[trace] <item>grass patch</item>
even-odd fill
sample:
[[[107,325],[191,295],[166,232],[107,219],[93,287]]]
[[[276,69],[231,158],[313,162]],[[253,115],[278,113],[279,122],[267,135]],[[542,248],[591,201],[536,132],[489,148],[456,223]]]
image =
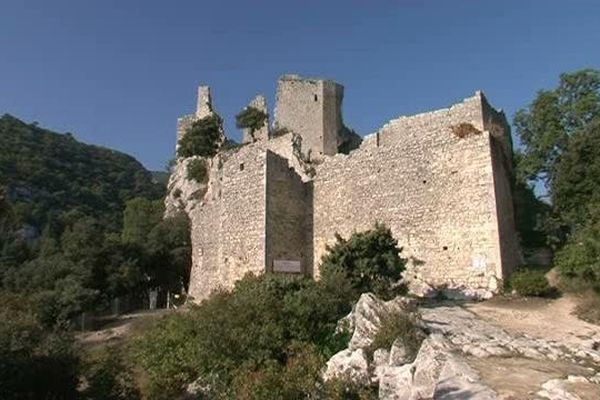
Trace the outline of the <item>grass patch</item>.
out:
[[[417,324],[417,317],[415,313],[403,311],[390,313],[383,317],[381,321],[381,325],[372,343],[366,351],[370,359],[375,350],[383,348],[389,350],[397,339],[400,339],[405,348],[409,360],[412,362],[415,358],[425,337],[424,333]]]

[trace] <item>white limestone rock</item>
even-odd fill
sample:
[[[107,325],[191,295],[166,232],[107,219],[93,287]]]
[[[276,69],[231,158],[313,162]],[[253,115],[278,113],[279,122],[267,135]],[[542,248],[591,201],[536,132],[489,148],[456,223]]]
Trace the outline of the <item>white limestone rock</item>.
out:
[[[410,356],[403,343],[401,339],[396,339],[392,345],[389,356],[389,366],[401,366],[410,362]]]
[[[542,384],[542,390],[538,391],[537,395],[545,399],[552,400],[582,400],[581,397],[569,391],[567,384],[570,380],[556,379],[552,379]]]
[[[384,400],[411,400],[411,388],[414,370],[412,364],[407,364],[402,366],[385,368],[380,376],[379,383],[379,399]]]
[[[346,349],[337,353],[327,361],[323,378],[326,381],[334,378],[345,379],[361,384],[368,384],[370,381],[370,377],[368,361],[364,350],[360,349],[354,350]]]
[[[490,400],[498,398],[496,393],[481,382],[478,374],[459,356],[451,352],[451,344],[440,335],[433,334],[424,341],[414,362],[400,367],[391,366],[381,373],[379,393],[379,398],[393,400],[411,400],[432,398],[437,399],[467,399]]]
[[[379,299],[371,293],[364,293],[360,298],[350,314],[341,320],[338,324],[338,329],[344,329],[344,327],[353,333],[348,348],[352,350],[368,347],[372,342],[381,324],[381,317],[391,312],[400,311],[407,308],[410,303],[410,299],[399,296],[392,300],[385,302]]]
[[[390,352],[385,349],[376,349],[373,354],[373,359],[372,363],[373,373],[371,380],[374,384],[378,383],[381,377],[385,370],[389,365],[390,356]]]

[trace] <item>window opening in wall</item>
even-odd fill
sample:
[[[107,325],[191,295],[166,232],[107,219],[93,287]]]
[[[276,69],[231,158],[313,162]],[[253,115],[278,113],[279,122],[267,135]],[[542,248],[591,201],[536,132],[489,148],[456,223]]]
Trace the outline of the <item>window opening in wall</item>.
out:
[[[240,163],[239,166],[239,170],[242,171],[244,170],[244,163]]]
[[[422,183],[425,184],[427,183],[427,180],[423,180]]]
[[[443,246],[443,250],[445,251],[448,250],[448,246]]]
[[[317,102],[318,100],[318,98],[317,94],[314,94],[314,101]]]

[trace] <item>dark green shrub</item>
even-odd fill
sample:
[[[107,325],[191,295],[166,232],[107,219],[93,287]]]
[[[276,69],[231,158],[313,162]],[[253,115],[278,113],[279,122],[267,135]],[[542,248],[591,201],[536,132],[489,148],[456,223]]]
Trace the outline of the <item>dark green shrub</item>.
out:
[[[207,164],[204,159],[192,159],[187,165],[187,180],[194,180],[199,183],[205,183],[208,179],[208,173]]]
[[[381,325],[372,343],[368,348],[368,352],[371,356],[375,350],[383,348],[389,350],[396,339],[400,339],[406,350],[410,361],[413,361],[416,356],[425,337],[423,332],[416,322],[416,314],[402,311],[400,312],[394,312],[384,316],[381,319]]]
[[[92,356],[84,363],[83,376],[85,383],[85,387],[82,391],[82,398],[92,400],[135,400],[141,397],[139,391],[135,385],[133,373],[130,367],[126,365],[120,349],[110,347]]]
[[[282,127],[275,127],[271,132],[271,137],[277,137],[285,135],[291,132],[288,128]]]
[[[24,296],[1,294],[0,299],[0,322],[0,390],[0,398],[8,400],[15,399],[65,399],[76,398],[76,391],[78,376],[77,370],[79,361],[72,344],[73,340],[70,334],[62,330],[48,328],[42,325],[35,314],[31,310],[36,307]]]
[[[375,400],[379,398],[376,387],[366,386],[344,379],[332,379],[324,384],[320,393],[318,399],[337,400]]]
[[[551,294],[552,290],[543,271],[536,269],[521,269],[512,274],[509,281],[509,287],[514,290],[519,294],[523,296],[536,296],[543,297]]]
[[[184,134],[178,143],[179,146],[177,151],[178,157],[191,157],[195,156],[208,157],[214,156],[218,150],[222,140],[222,119],[216,114],[194,121],[188,130]]]
[[[173,193],[173,197],[177,199],[181,197],[182,193],[182,190],[180,188],[176,188],[178,189],[175,189]]]
[[[237,128],[242,129],[249,129],[252,137],[255,131],[263,127],[267,119],[267,114],[260,110],[254,107],[249,106],[240,112],[236,117],[236,124]]]
[[[567,281],[567,286],[583,289],[590,288],[600,292],[600,224],[591,222],[580,228],[574,235],[570,237],[565,246],[556,254],[555,263],[558,267],[562,278]]]
[[[316,363],[322,368],[325,359],[346,346],[347,342],[335,334],[337,320],[348,313],[351,307],[349,300],[340,298],[324,285],[307,278],[271,275],[256,277],[249,275],[237,283],[232,293],[217,293],[186,313],[168,317],[145,335],[136,346],[137,358],[149,377],[151,396],[155,398],[171,398],[181,392],[183,387],[200,376],[213,379],[211,385],[226,398],[302,398],[297,390],[311,391],[318,378]],[[260,397],[271,390],[275,396]],[[312,380],[313,386],[304,384]],[[308,353],[299,352],[304,347]]]
[[[382,298],[394,297],[394,286],[400,278],[405,266],[406,260],[400,257],[401,250],[398,246],[397,240],[393,237],[390,229],[381,224],[375,224],[374,228],[367,231],[355,233],[347,240],[336,234],[337,243],[328,248],[328,253],[322,259],[320,269],[321,279],[326,283],[331,277],[342,275],[347,278],[355,292],[356,298],[360,293],[371,292]]]

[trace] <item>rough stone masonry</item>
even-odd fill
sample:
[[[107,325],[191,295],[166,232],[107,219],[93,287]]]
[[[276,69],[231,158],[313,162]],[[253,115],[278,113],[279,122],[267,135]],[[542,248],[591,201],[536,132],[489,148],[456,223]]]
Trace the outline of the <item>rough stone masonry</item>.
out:
[[[410,261],[404,279],[422,286],[441,288],[472,297],[487,297],[501,288],[501,283],[522,260],[515,228],[511,187],[512,161],[512,141],[505,115],[491,107],[481,92],[448,108],[393,120],[371,135],[361,138],[344,125],[342,117],[343,87],[333,81],[285,75],[278,82],[276,105],[272,127],[268,122],[254,135],[244,134],[244,145],[231,149],[223,149],[208,161],[209,177],[205,184],[186,179],[185,168],[190,159],[178,159],[169,183],[169,193],[166,200],[167,214],[182,210],[188,213],[192,226],[193,263],[189,293],[198,302],[217,289],[228,289],[248,272],[259,274],[266,272],[304,274],[319,278],[319,261],[338,233],[345,237],[381,222],[389,226],[403,248],[402,256]],[[199,88],[197,113],[181,117],[178,122],[178,138],[182,137],[192,122],[213,113],[209,87]],[[265,98],[257,97],[249,104],[267,112]]]

